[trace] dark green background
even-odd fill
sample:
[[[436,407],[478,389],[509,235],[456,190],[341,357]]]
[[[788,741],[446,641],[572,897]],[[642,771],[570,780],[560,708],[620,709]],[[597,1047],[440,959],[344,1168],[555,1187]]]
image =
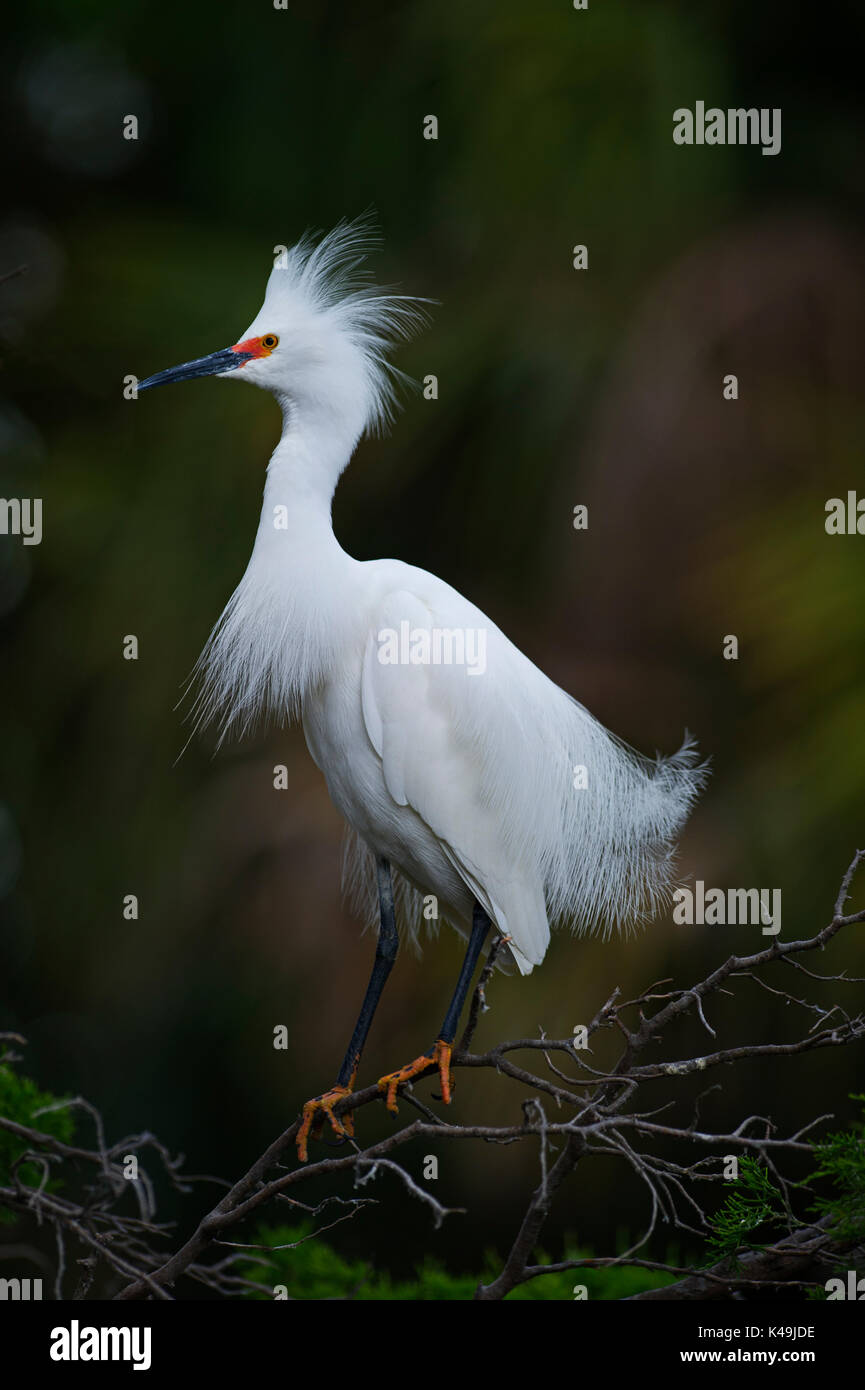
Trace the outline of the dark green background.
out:
[[[683,840],[682,871],[711,885],[782,887],[785,934],[810,932],[828,919],[839,879],[862,835],[865,539],[824,534],[824,502],[863,481],[863,120],[857,93],[865,19],[852,6],[592,2],[580,13],[563,0],[337,5],[82,3],[22,6],[6,23],[0,272],[26,261],[29,275],[1,284],[3,495],[43,497],[45,536],[39,549],[1,540],[2,750],[0,1025],[24,1031],[39,1082],[95,1100],[114,1134],[151,1127],[196,1170],[235,1176],[336,1072],[373,949],[339,902],[340,823],[296,729],[219,751],[204,739],[186,743],[180,689],[247,560],[279,413],[269,398],[206,381],[127,403],[121,383],[234,342],[258,310],[274,245],[375,206],[383,232],[378,278],[440,301],[429,329],[397,358],[412,376],[438,375],[439,401],[413,396],[388,438],[364,443],[337,494],[334,523],[345,548],[362,559],[389,554],[432,568],[478,603],[556,680],[643,751],[673,750],[687,724],[713,762],[713,778]],[[758,945],[755,928],[677,928],[668,913],[634,943],[557,940],[531,980],[497,979],[477,1042],[537,1032],[567,1035],[619,985],[630,995],[661,975],[686,985],[731,951]],[[400,1273],[429,1250],[468,1270],[509,1237],[536,1164],[532,1152],[451,1146],[442,1153],[441,1200],[470,1209],[437,1232],[402,1193],[337,1236]],[[727,1073],[702,1113],[713,1124],[761,1110],[792,1126],[826,1109],[847,1124],[862,1057],[833,1051]],[[406,952],[393,976],[363,1065],[364,1080],[399,1065],[432,1041],[459,961],[458,941],[446,933],[418,959]],[[560,1203],[545,1243],[553,1254],[565,1229],[605,1253],[645,1215],[645,1193],[614,1165],[589,1162]],[[674,147],[672,111],[696,102],[783,108],[783,149]],[[743,985],[710,1019],[742,1040],[793,1037],[812,1020]],[[455,1116],[514,1120],[517,1095],[494,1077],[460,1076]],[[836,948],[825,968],[864,973],[862,945]],[[670,1056],[709,1046],[706,1033],[669,1038]],[[359,1121],[367,1141],[392,1122],[371,1109]],[[272,790],[274,763],[288,762],[290,791]],[[123,142],[121,120],[140,114],[140,140]],[[739,374],[740,401],[722,401],[726,372]],[[589,245],[589,271],[571,269],[573,244]],[[590,505],[589,532],[572,530],[572,508]],[[123,921],[124,894],[139,894],[140,920]],[[271,1048],[277,1023],[289,1025],[291,1052]],[[720,657],[726,633],[739,635],[739,662]],[[121,660],[126,633],[139,636],[140,660]],[[421,138],[426,114],[439,116],[438,142]]]

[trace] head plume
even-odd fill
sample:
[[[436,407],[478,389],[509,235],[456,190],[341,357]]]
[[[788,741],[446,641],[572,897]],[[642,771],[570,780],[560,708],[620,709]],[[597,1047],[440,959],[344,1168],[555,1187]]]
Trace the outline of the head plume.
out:
[[[328,234],[307,232],[292,248],[279,248],[268,283],[264,303],[247,335],[274,332],[281,333],[288,379],[326,395],[323,373],[329,363],[344,375],[357,376],[357,402],[363,430],[380,429],[393,417],[398,383],[412,380],[390,363],[387,355],[397,342],[408,338],[426,323],[428,316],[423,306],[431,301],[394,292],[393,288],[377,286],[365,263],[368,255],[381,244],[374,217],[368,212],[353,220],[343,220]],[[274,375],[264,373],[258,384],[278,390]],[[273,367],[280,365],[274,352]]]

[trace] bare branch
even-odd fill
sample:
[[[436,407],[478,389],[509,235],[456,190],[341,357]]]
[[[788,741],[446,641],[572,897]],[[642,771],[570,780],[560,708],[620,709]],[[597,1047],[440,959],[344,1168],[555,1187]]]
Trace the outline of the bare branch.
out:
[[[510,1249],[497,1276],[475,1294],[480,1301],[498,1301],[525,1281],[564,1270],[629,1265],[676,1275],[678,1283],[639,1298],[724,1297],[761,1288],[801,1289],[840,1248],[829,1224],[801,1229],[793,1211],[786,1159],[815,1153],[816,1131],[832,1117],[803,1118],[793,1133],[779,1133],[768,1116],[747,1114],[733,1126],[715,1127],[701,1113],[721,1088],[708,1086],[694,1102],[691,1088],[677,1083],[703,1072],[772,1057],[782,1062],[822,1048],[854,1046],[865,1038],[865,1014],[849,1014],[838,1000],[827,1006],[788,991],[764,974],[785,963],[819,983],[856,984],[844,974],[816,975],[799,958],[825,948],[837,934],[865,921],[865,911],[844,915],[856,871],[865,860],[858,850],[841,881],[831,921],[806,939],[773,942],[750,955],[730,957],[687,989],[659,980],[633,999],[623,1001],[617,987],[586,1027],[590,1038],[604,1030],[620,1051],[611,1066],[593,1066],[572,1039],[518,1038],[499,1042],[481,1054],[468,1051],[482,1014],[501,941],[494,944],[479,978],[453,1067],[498,1073],[514,1089],[514,1122],[495,1125],[455,1124],[407,1089],[402,1098],[415,1117],[365,1149],[352,1139],[335,1155],[301,1166],[293,1155],[299,1120],[288,1127],[222,1195],[187,1240],[168,1256],[159,1251],[169,1228],[155,1224],[157,1177],[182,1193],[201,1180],[183,1174],[182,1165],[149,1131],[108,1144],[99,1113],[81,1097],[46,1108],[74,1105],[87,1111],[95,1125],[95,1148],[87,1149],[0,1116],[0,1128],[24,1144],[7,1186],[0,1188],[0,1206],[54,1226],[57,1243],[56,1293],[59,1298],[74,1247],[81,1276],[76,1297],[86,1296],[101,1265],[109,1270],[119,1299],[170,1298],[177,1281],[184,1277],[228,1297],[269,1290],[265,1281],[236,1273],[234,1262],[270,1248],[242,1239],[239,1228],[273,1204],[314,1216],[331,1205],[346,1206],[346,1213],[301,1239],[311,1239],[358,1214],[370,1199],[345,1199],[333,1192],[310,1204],[299,1195],[347,1177],[360,1188],[385,1172],[392,1173],[410,1198],[424,1203],[436,1226],[462,1209],[446,1208],[414,1179],[398,1157],[413,1141],[538,1145],[539,1179],[520,1216]],[[532,1262],[543,1227],[560,1190],[586,1156],[621,1160],[643,1185],[647,1196],[645,1230],[625,1255],[541,1265]],[[783,1237],[733,1270],[719,1265],[699,1270],[652,1261],[644,1250],[660,1222],[704,1241],[712,1230],[704,1195],[719,1193],[725,1180],[723,1155],[759,1158],[778,1185]],[[691,1016],[715,1038],[705,1010],[709,999],[754,987],[805,1010],[794,1030],[767,1042],[725,1036],[713,1052],[701,1055],[675,1049],[678,1026]],[[383,1101],[377,1084],[341,1099],[335,1113],[350,1114]],[[74,1197],[50,1191],[57,1171],[69,1167],[82,1174],[83,1190]],[[139,1182],[126,1180],[121,1162],[129,1154],[139,1155]],[[137,1199],[136,1215],[119,1210],[129,1187]],[[145,1172],[141,1157],[146,1149],[156,1158],[154,1172]],[[39,1173],[37,1187],[21,1180],[29,1164]],[[16,1034],[0,1034],[0,1042],[24,1043]],[[752,1015],[746,1009],[736,1016],[745,1028]],[[539,1075],[535,1055],[540,1053],[547,1075]]]

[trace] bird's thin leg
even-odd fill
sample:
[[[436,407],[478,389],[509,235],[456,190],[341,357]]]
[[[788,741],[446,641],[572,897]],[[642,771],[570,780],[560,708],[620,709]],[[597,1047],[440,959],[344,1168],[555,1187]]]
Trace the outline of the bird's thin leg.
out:
[[[350,1114],[339,1120],[333,1112],[334,1105],[351,1093],[360,1059],[377,1006],[398,952],[399,939],[395,918],[392,881],[389,862],[383,858],[376,861],[380,911],[380,928],[373,967],[360,1013],[334,1087],[309,1101],[303,1107],[301,1125],[296,1138],[299,1161],[306,1162],[309,1137],[318,1138],[326,1117],[336,1134],[342,1137],[353,1135],[353,1119]]]
[[[380,912],[380,928],[374,962],[368,986],[357,1022],[337,1079],[337,1086],[352,1086],[369,1030],[385,984],[395,961],[399,946],[399,938],[396,926],[391,873],[388,861],[380,858],[377,862],[377,870]]]
[[[397,1114],[396,1095],[400,1085],[419,1076],[432,1067],[437,1067],[441,1082],[443,1102],[450,1104],[452,1089],[450,1064],[457,1027],[478,959],[492,923],[484,909],[475,902],[471,933],[459,978],[438,1038],[432,1049],[399,1070],[383,1077],[378,1082],[379,1088],[385,1092],[387,1108]]]
[[[488,915],[479,904],[475,903],[473,913],[473,925],[462,968],[455,990],[439,1035],[440,1039],[450,1045],[454,1042],[456,1032],[474,972],[486,938],[492,924]]]

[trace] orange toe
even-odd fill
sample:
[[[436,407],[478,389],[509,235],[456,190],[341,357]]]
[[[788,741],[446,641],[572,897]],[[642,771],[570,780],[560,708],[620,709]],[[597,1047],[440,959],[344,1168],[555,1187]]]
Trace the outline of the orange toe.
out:
[[[424,1074],[433,1067],[438,1069],[444,1103],[449,1104],[451,1100],[453,1085],[451,1077],[451,1061],[453,1045],[438,1039],[431,1050],[394,1072],[386,1075],[379,1079],[378,1086],[385,1094],[386,1106],[391,1113],[399,1113],[396,1099],[399,1086]]]
[[[340,1138],[354,1137],[354,1125],[353,1116],[349,1113],[340,1119],[334,1113],[334,1108],[337,1103],[352,1093],[352,1087],[337,1085],[327,1092],[308,1101],[303,1106],[301,1124],[296,1137],[297,1154],[300,1162],[306,1162],[308,1158],[308,1138],[319,1139],[326,1119],[335,1133]]]

